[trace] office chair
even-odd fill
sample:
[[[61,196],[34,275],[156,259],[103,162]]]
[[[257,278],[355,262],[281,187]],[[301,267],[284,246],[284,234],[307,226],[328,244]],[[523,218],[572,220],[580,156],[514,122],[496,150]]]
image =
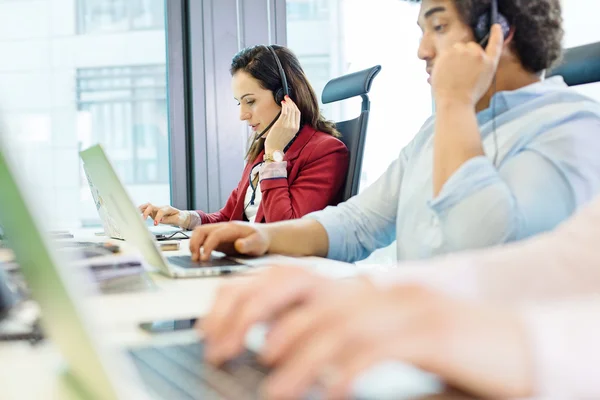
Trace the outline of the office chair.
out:
[[[562,62],[546,74],[546,77],[559,75],[563,77],[568,86],[582,85],[591,83],[600,82],[600,42],[580,46],[571,48],[566,50]]]
[[[366,134],[370,109],[370,102],[367,95],[370,90],[372,82],[375,77],[381,70],[381,66],[378,65],[367,69],[336,78],[328,82],[323,91],[322,96],[322,103],[326,104],[351,98],[357,96],[361,96],[362,100],[362,107],[360,115],[356,118],[335,123],[338,130],[342,135],[341,141],[345,144],[349,151],[349,164],[348,171],[341,201],[345,201],[357,194],[359,188]]]

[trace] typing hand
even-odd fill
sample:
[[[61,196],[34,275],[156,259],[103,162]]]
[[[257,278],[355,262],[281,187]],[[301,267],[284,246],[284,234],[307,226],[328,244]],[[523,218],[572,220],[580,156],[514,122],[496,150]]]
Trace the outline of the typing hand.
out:
[[[143,219],[145,220],[150,216],[154,221],[155,226],[160,223],[181,226],[184,221],[180,221],[180,217],[181,211],[173,207],[168,205],[162,206],[155,206],[149,203],[147,203],[138,207],[139,211],[143,214]]]
[[[451,101],[460,101],[473,106],[481,99],[490,86],[495,75],[502,51],[504,41],[502,29],[498,23],[492,27],[491,36],[487,47],[484,51],[479,44],[474,42],[466,43],[457,43],[452,47],[441,54],[435,64],[432,73],[432,87],[436,101],[446,100]]]
[[[321,286],[326,285],[330,280],[301,268],[281,267],[273,267],[252,277],[224,284],[218,291],[216,298],[210,311],[201,321],[197,328],[202,332],[206,345],[206,357],[208,361],[218,365],[242,353],[245,349],[245,339],[250,328],[260,322],[268,322],[274,320],[284,311],[311,298]]]
[[[447,382],[477,396],[497,398],[528,397],[532,391],[532,374],[525,334],[518,318],[513,314],[458,301],[443,294],[416,286],[404,286],[383,290],[364,280],[354,280],[334,282],[319,288],[318,294],[293,309],[272,323],[261,357],[265,363],[274,367],[274,371],[267,379],[265,390],[270,398],[296,398],[305,395],[316,383],[324,387],[328,398],[349,398],[354,380],[371,368],[383,362],[396,361],[409,364],[439,376]]]
[[[230,255],[235,254],[241,254],[255,256],[259,256],[263,255],[268,251],[270,244],[270,239],[265,229],[256,225],[240,222],[227,222],[225,223],[209,224],[196,228],[193,232],[190,242],[190,250],[192,254],[192,260],[196,261],[201,259],[205,261],[210,259],[211,252],[214,250],[220,251]]]

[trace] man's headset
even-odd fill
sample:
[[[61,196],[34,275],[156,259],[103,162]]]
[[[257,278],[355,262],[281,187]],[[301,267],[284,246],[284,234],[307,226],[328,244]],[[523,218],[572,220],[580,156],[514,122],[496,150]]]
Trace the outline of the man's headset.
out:
[[[485,49],[487,46],[490,38],[492,26],[497,23],[501,25],[503,33],[503,37],[506,38],[510,33],[510,24],[507,18],[498,11],[498,0],[491,0],[490,10],[481,15],[473,27],[474,35],[477,42]],[[492,165],[497,166],[498,146],[496,129],[495,106],[495,99],[492,99],[492,105],[493,136],[495,147],[495,152]],[[493,86],[494,84],[494,94],[496,91],[496,77],[494,74]]]
[[[510,32],[510,24],[506,17],[498,11],[498,0],[492,0],[489,11],[481,15],[473,27],[474,35],[476,40],[482,47],[486,48],[489,41],[492,26],[497,23],[501,25],[504,37],[506,38]]]
[[[290,94],[290,90],[287,82],[287,78],[285,72],[283,68],[280,60],[275,51],[273,47],[269,45],[263,46],[271,53],[277,65],[281,81],[281,88],[274,92],[274,99],[279,106],[283,102],[284,98]],[[259,139],[263,137],[271,128],[279,118],[281,114],[281,110],[277,115],[270,124],[253,139],[252,145]]]

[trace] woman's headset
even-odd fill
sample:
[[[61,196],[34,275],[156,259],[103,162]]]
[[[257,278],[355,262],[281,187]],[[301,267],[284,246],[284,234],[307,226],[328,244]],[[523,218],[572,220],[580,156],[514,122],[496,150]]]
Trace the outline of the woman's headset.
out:
[[[285,72],[283,68],[280,60],[275,51],[273,47],[269,45],[270,46],[264,46],[270,51],[274,58],[278,68],[282,87],[275,92],[274,95],[275,100],[280,106],[286,95],[288,97],[290,91],[288,86],[287,79]]]
[[[274,98],[277,104],[281,106],[281,104],[286,96],[289,96],[290,92],[290,89],[287,82],[287,78],[285,72],[283,68],[280,60],[275,51],[273,47],[269,45],[263,46],[271,53],[277,65],[281,81],[282,87],[274,92]],[[279,118],[281,114],[281,110],[269,125],[254,138],[250,147],[259,139],[263,137],[275,123]]]

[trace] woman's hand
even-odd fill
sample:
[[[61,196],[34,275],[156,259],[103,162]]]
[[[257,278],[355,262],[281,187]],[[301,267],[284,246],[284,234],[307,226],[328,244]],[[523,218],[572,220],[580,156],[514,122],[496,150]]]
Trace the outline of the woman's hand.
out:
[[[143,219],[145,220],[150,216],[154,221],[155,226],[160,223],[181,226],[184,221],[180,221],[181,212],[180,210],[168,205],[162,206],[155,206],[149,203],[147,203],[138,207],[139,211],[143,214]]]
[[[288,143],[289,143],[300,129],[300,120],[301,114],[299,109],[289,96],[286,95],[281,105],[282,107],[281,114],[278,119],[268,133],[265,142],[265,154],[271,154],[275,151],[279,151],[283,152]]]

